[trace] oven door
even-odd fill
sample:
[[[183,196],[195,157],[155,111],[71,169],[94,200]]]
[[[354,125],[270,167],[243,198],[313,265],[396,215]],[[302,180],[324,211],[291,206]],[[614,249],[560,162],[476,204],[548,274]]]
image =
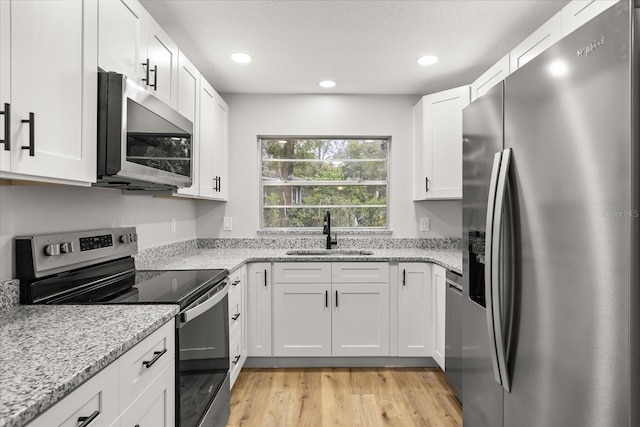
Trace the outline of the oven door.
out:
[[[176,424],[181,427],[201,427],[225,426],[229,415],[230,407],[229,366],[228,283],[226,278],[224,287],[217,286],[209,293],[197,300],[179,314],[179,325],[177,336],[178,359],[177,364],[177,383],[179,387],[177,401]]]

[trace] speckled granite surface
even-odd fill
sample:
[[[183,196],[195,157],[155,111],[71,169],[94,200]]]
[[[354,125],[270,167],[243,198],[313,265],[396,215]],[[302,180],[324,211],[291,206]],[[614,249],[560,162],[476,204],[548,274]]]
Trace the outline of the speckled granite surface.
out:
[[[198,249],[189,251],[169,259],[145,264],[137,264],[137,269],[174,269],[178,270],[195,269],[208,269],[225,268],[231,272],[250,262],[299,262],[304,261],[313,262],[368,261],[397,262],[432,262],[462,274],[462,253],[458,250],[404,249],[369,249],[374,253],[370,255],[323,255],[295,256],[287,255],[287,249]]]
[[[19,305],[20,292],[19,287],[20,281],[16,279],[11,279],[0,282],[0,311]]]
[[[201,238],[197,239],[197,249],[280,249],[303,248],[324,248],[326,244],[326,236],[322,235],[314,236],[278,237],[244,238],[219,238],[213,239]],[[455,250],[461,248],[461,239],[457,238],[398,238],[366,236],[362,237],[344,236],[339,235],[337,248],[346,249],[370,249],[374,248],[385,249],[428,249]]]
[[[178,305],[65,305],[53,306],[37,305],[25,306],[21,305],[0,312],[0,427],[17,427],[22,426],[61,399],[143,339],[175,316],[178,311]]]

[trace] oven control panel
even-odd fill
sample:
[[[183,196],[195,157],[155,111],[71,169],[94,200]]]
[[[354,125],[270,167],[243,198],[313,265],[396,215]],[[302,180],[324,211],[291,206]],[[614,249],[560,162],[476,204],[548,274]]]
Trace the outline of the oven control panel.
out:
[[[19,278],[41,277],[114,259],[135,255],[138,248],[137,243],[138,237],[135,227],[122,227],[116,228],[54,234],[16,237],[16,268]]]

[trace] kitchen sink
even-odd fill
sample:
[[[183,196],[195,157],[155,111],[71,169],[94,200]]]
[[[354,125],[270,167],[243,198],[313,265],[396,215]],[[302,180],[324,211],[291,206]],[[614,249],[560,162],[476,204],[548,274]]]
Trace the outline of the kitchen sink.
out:
[[[295,249],[287,251],[287,255],[302,256],[328,256],[335,255],[358,256],[362,256],[373,255],[373,252],[368,250],[352,249]]]

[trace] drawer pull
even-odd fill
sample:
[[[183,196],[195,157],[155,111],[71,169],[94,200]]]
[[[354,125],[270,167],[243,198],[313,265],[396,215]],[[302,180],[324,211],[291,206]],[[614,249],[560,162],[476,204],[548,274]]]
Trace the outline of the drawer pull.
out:
[[[166,348],[161,351],[158,351],[154,352],[154,356],[152,360],[148,361],[143,361],[143,365],[147,368],[151,367],[159,358],[167,352],[167,350]]]
[[[77,427],[86,427],[100,415],[100,411],[96,410],[90,416],[86,417],[79,417],[77,422],[82,423]]]
[[[239,313],[235,314],[233,317],[232,315],[232,320],[235,321],[241,316],[241,313]]]
[[[240,282],[241,280],[239,279],[234,280],[231,284],[233,286],[237,286]]]
[[[235,356],[235,357],[232,363],[234,365],[236,365],[237,364],[241,356],[239,355]]]

